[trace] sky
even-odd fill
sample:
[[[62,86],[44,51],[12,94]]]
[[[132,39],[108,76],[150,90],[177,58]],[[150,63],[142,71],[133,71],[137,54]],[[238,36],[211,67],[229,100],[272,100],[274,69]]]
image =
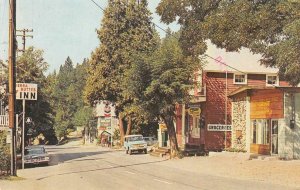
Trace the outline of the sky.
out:
[[[44,51],[44,55],[45,61],[49,64],[49,68],[48,72],[52,72],[59,69],[59,66],[63,64],[67,57],[70,56],[74,64],[82,62],[84,58],[89,58],[91,53],[99,44],[99,40],[96,31],[100,26],[103,15],[103,11],[90,0],[17,0],[17,16],[16,27],[18,30],[23,29],[33,29],[33,32],[28,34],[33,36],[33,38],[26,38],[26,47],[33,46]],[[8,20],[9,0],[0,0],[0,59],[7,60],[8,48]],[[173,31],[177,31],[180,26],[175,23],[168,26],[160,22],[160,17],[154,12],[160,0],[149,0],[149,9],[153,14],[153,22],[163,28],[170,27]],[[93,0],[103,8],[107,7],[107,0]],[[19,48],[22,48],[22,41],[21,37],[17,37],[18,44]],[[164,32],[157,27],[157,30],[163,38]]]
[[[59,69],[60,65],[64,64],[65,61],[68,56],[72,59],[74,65],[82,62],[84,58],[89,58],[92,52],[99,44],[99,40],[97,36],[96,29],[100,28],[101,21],[103,17],[103,11],[90,0],[17,0],[17,29],[33,29],[33,39],[27,38],[26,43],[26,47],[33,46],[44,51],[44,55],[45,61],[50,65],[47,74]],[[262,57],[258,55],[252,55],[249,51],[244,49],[239,53],[229,53],[217,48],[209,43],[208,48],[206,53],[212,57],[222,61],[242,71],[278,72],[277,70],[266,68],[260,65],[259,60]],[[8,48],[8,20],[9,0],[0,0],[0,59],[7,60]],[[160,17],[155,13],[155,9],[161,0],[149,0],[149,9],[153,14],[153,22],[161,27],[156,29],[163,38],[166,33],[159,28],[167,29],[168,26],[174,31],[179,30],[180,26],[175,23],[167,25],[160,22]],[[223,69],[221,65],[212,59],[208,59],[208,69]],[[107,0],[93,0],[104,9],[107,5]],[[19,48],[22,48],[22,42],[21,37],[17,37]]]

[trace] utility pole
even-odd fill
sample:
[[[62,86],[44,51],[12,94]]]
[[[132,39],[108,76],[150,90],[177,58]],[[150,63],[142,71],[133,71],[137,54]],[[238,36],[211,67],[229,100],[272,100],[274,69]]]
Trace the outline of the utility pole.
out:
[[[11,142],[11,175],[16,177],[17,173],[16,160],[16,134],[15,125],[16,121],[15,114],[16,90],[16,71],[15,73],[16,67],[16,35],[15,31],[16,25],[16,0],[9,0],[9,52],[8,56],[9,60],[9,65],[8,63],[9,71],[9,104],[8,102],[9,110],[9,127],[11,130],[11,137],[12,141]]]
[[[23,104],[23,109],[22,116],[23,114],[22,125],[22,136],[21,141],[22,147],[21,145],[22,155],[22,169],[24,169],[24,163],[25,147],[25,116],[25,99],[22,100]],[[34,38],[33,37],[33,35],[26,35],[26,33],[31,32],[33,32],[33,29],[23,29],[21,30],[16,30],[16,32],[20,32],[23,34],[18,34],[15,36],[21,36],[22,38],[22,43],[23,47],[20,51],[17,46],[18,51],[24,53],[26,49],[26,37]]]
[[[21,36],[22,38],[22,43],[23,47],[21,50],[17,50],[24,53],[25,51],[26,37],[30,37],[33,38],[33,35],[26,35],[26,32],[33,32],[33,29],[24,29],[22,30],[15,30],[18,32],[22,32],[22,34],[18,34],[15,36]]]

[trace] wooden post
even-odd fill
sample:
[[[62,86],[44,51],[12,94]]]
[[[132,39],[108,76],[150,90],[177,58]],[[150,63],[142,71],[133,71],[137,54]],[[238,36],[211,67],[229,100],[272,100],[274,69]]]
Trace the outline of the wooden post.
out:
[[[16,121],[15,115],[16,85],[16,75],[15,71],[16,67],[16,42],[15,38],[16,17],[16,0],[10,0],[9,6],[9,56],[8,54],[9,62],[8,66],[9,74],[9,102],[8,107],[9,105],[9,127],[11,130],[12,141],[11,144],[11,174],[12,176],[16,176],[16,146],[16,142],[15,119]]]

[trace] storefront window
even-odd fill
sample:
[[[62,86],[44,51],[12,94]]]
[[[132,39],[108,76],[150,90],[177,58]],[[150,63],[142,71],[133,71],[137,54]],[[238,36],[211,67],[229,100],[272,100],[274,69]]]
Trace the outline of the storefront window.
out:
[[[251,134],[252,139],[251,139],[253,144],[263,144],[265,145],[270,143],[270,129],[268,124],[268,120],[266,119],[254,119],[256,120],[252,120]]]

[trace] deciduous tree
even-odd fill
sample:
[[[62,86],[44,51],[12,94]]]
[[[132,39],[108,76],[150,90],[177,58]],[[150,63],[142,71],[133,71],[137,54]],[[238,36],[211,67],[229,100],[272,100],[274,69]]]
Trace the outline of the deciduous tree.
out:
[[[43,51],[30,46],[22,55],[17,58],[17,82],[24,83],[34,83],[38,85],[38,96],[36,101],[26,101],[26,117],[31,117],[33,122],[32,124],[27,126],[27,130],[33,131],[32,138],[42,133],[46,138],[46,140],[50,141],[54,144],[56,139],[53,128],[53,107],[50,106],[50,97],[46,90],[48,85],[45,74],[48,68],[48,63],[44,60],[43,55]],[[17,108],[16,112],[21,114],[22,110],[22,102],[17,100]]]
[[[130,74],[126,76],[132,81],[129,85],[128,91],[136,100],[136,104],[143,116],[147,118],[152,117],[162,121],[166,124],[168,132],[172,157],[177,156],[179,151],[174,124],[175,120],[175,107],[177,103],[185,103],[188,99],[188,93],[193,83],[191,76],[193,72],[199,68],[200,64],[196,64],[199,62],[189,62],[187,58],[184,56],[178,40],[179,36],[179,33],[175,34],[168,30],[166,37],[162,41],[161,45],[154,53],[147,56],[142,56],[135,58],[137,60],[131,70]]]
[[[262,54],[261,63],[267,66],[279,68],[279,74],[293,85],[297,85],[300,81],[300,35],[299,31],[300,27],[300,1],[290,0],[200,0],[162,0],[156,10],[164,23],[170,23],[177,20],[182,27],[181,44],[187,55],[200,55],[205,53],[207,47],[206,42],[209,40],[218,47],[224,48],[228,51],[239,51],[242,47],[249,48],[253,53]]]

